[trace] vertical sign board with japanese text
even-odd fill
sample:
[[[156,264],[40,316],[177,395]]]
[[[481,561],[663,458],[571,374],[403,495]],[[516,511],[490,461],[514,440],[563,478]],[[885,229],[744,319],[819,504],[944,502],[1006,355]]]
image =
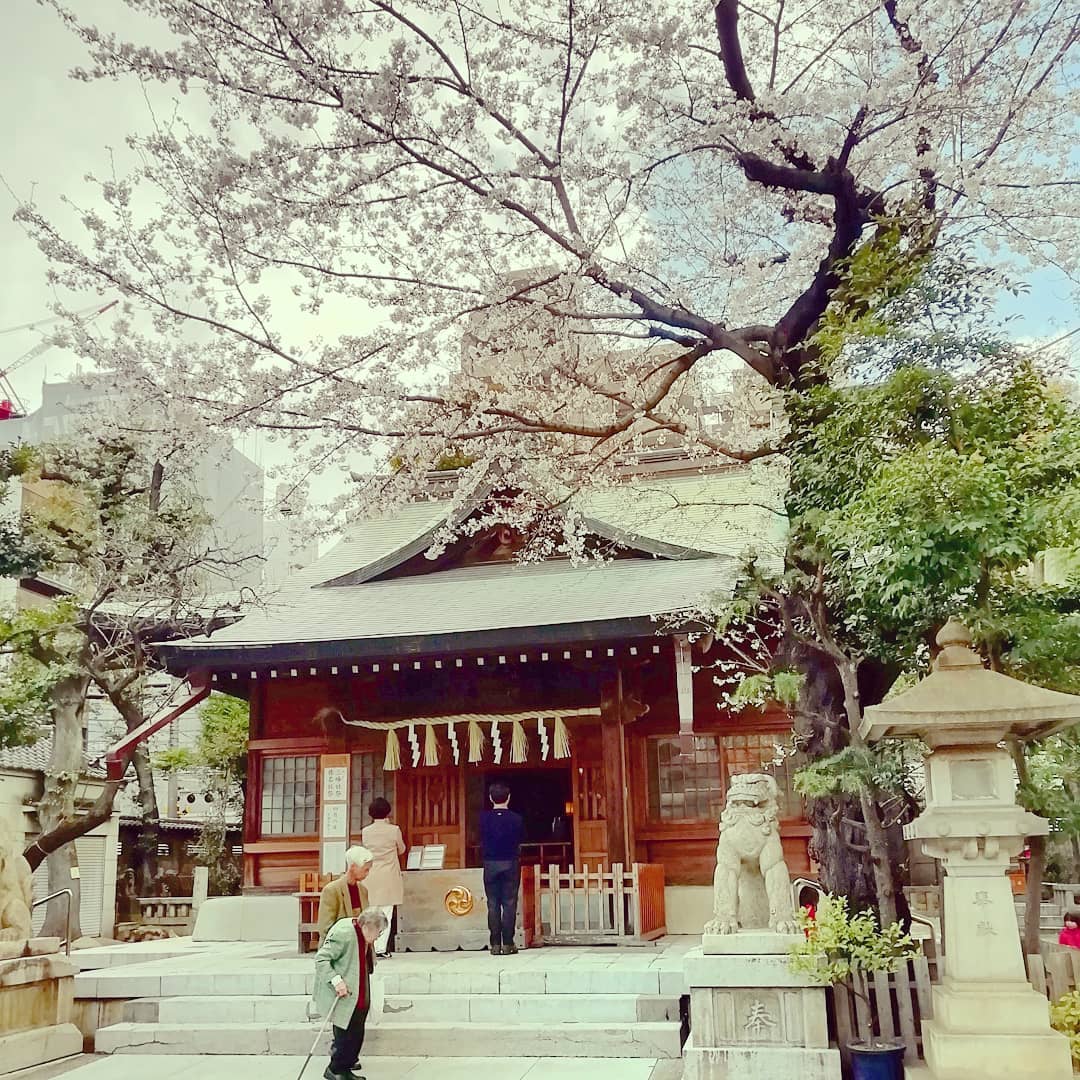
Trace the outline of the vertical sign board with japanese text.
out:
[[[341,874],[344,870],[344,855],[349,843],[348,829],[349,815],[349,778],[350,756],[346,754],[321,755],[320,761],[321,779],[321,802],[319,810],[320,830],[321,874]]]

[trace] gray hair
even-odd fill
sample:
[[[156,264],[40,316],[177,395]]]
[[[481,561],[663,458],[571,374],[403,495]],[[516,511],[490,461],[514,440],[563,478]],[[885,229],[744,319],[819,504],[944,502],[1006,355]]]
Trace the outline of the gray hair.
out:
[[[389,924],[387,917],[382,911],[376,908],[369,908],[361,912],[356,918],[356,922],[361,928],[370,927],[375,930],[377,935],[381,935],[387,928]]]
[[[373,853],[365,847],[357,845],[349,848],[345,851],[344,856],[345,867],[347,870],[350,865],[363,866],[373,861],[374,857]]]

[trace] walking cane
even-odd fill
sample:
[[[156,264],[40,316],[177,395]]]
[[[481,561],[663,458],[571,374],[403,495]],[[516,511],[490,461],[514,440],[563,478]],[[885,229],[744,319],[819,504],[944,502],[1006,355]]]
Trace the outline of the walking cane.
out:
[[[332,1017],[341,998],[335,997],[334,1003],[324,1019],[322,1024],[302,1067],[298,1075],[297,1080],[301,1080],[305,1070],[316,1050],[320,1039],[321,1039]]]

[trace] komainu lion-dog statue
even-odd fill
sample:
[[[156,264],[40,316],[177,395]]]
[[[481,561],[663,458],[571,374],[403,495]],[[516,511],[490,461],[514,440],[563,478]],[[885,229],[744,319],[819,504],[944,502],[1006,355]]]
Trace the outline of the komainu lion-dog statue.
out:
[[[32,937],[31,920],[32,887],[30,867],[22,853],[21,845],[15,831],[6,820],[0,818],[0,943],[25,942]],[[11,947],[0,946],[0,951],[5,955],[11,955]]]
[[[779,832],[778,790],[775,778],[766,774],[744,774],[731,777],[725,808],[720,818],[720,832],[714,881],[714,918],[705,927],[705,934],[732,934],[741,929],[768,929],[783,934],[800,933],[794,914],[789,875],[785,864]]]

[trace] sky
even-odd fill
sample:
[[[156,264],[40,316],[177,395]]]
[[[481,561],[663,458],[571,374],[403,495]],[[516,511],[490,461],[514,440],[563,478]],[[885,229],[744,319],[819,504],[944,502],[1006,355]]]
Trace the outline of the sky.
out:
[[[62,212],[60,200],[65,195],[77,202],[84,195],[83,176],[110,170],[110,147],[122,156],[125,134],[148,127],[148,106],[138,88],[128,83],[70,81],[67,71],[86,60],[82,46],[61,24],[54,12],[32,0],[9,0],[0,41],[0,88],[5,103],[0,151],[0,266],[4,267],[0,301],[0,369],[5,369],[42,340],[40,330],[3,331],[47,317],[54,295],[46,281],[46,262],[34,244],[11,219],[17,199],[33,197],[48,213]],[[1000,308],[1014,338],[1048,342],[1080,327],[1075,288],[1058,272],[1049,268],[1027,276],[1030,291],[1018,297],[1002,295]],[[78,357],[52,348],[10,375],[17,394],[30,409],[39,402],[41,381],[62,381],[78,369]],[[252,436],[239,448],[262,464],[273,466],[277,449]],[[79,11],[116,9],[119,0],[79,0]],[[98,296],[63,298],[74,309],[95,304]],[[1069,340],[1076,350],[1080,345],[1080,333]]]

